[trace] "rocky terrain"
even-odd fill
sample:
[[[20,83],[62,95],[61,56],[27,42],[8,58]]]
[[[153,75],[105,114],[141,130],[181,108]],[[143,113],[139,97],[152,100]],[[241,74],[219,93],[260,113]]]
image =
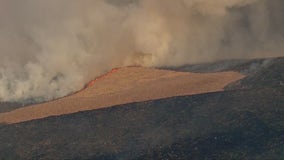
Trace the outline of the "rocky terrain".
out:
[[[120,104],[105,108],[101,107],[85,109],[81,111],[51,116],[44,118],[16,123],[3,119],[0,128],[0,159],[96,159],[100,160],[125,159],[141,160],[160,159],[170,159],[174,160],[183,159],[257,159],[261,160],[274,159],[284,159],[284,82],[284,58],[273,58],[269,59],[245,60],[234,60],[203,64],[185,66],[177,68],[166,68],[173,71],[169,77],[168,72],[164,73],[168,79],[159,79],[161,86],[171,88],[164,93],[173,92],[172,96],[158,97],[139,102]],[[209,91],[205,83],[194,83],[178,84],[184,88],[183,93],[190,84],[197,88],[194,92],[179,95],[169,86],[175,77],[189,81],[186,77],[190,75],[194,76],[193,71],[200,77],[201,73],[205,74],[204,81],[214,75],[218,77],[213,78],[216,87]],[[246,77],[239,77],[220,83],[221,78],[216,75],[223,74],[238,72]],[[146,83],[139,91],[133,90],[128,96],[136,95],[134,93],[143,93]],[[157,95],[156,88],[145,93],[151,96]],[[92,94],[86,89],[82,97]],[[10,112],[4,112],[2,116],[17,111],[17,109]],[[109,79],[105,78],[99,82],[104,84]],[[104,91],[111,91],[109,89],[100,88]],[[201,93],[198,88],[205,88]],[[90,101],[92,105],[96,105],[94,101]],[[133,83],[139,81],[134,78]],[[111,89],[118,89],[114,85]],[[31,116],[35,114],[29,110]],[[107,101],[116,101],[112,98]],[[158,69],[156,74],[161,74]],[[111,76],[119,76],[117,73]],[[24,109],[29,107],[19,108]]]

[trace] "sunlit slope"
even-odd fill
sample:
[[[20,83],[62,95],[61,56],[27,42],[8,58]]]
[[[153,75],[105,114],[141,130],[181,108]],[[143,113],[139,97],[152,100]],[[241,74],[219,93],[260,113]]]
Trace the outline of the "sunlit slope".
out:
[[[139,67],[127,67],[116,70],[117,71],[96,80],[95,83],[82,91],[70,96],[50,102],[17,109],[10,112],[2,113],[0,115],[0,123],[13,123],[27,121],[56,115],[60,115],[74,113],[79,111],[90,110],[107,107],[120,104],[124,104],[133,102],[137,102],[184,95],[191,95],[211,92],[222,91],[225,86],[244,77],[241,73],[235,72],[202,73],[179,72],[173,71]]]
[[[266,160],[282,160],[284,147],[283,139],[284,127],[284,111],[283,107],[284,101],[284,87],[268,88],[228,91],[188,96],[175,97],[151,101],[121,105],[97,110],[87,111],[66,115],[52,117],[16,124],[0,126],[0,159],[45,159],[60,160],[64,159],[81,160],[91,159],[98,160],[157,160],[161,159],[180,160],[210,159],[235,160],[251,159]]]

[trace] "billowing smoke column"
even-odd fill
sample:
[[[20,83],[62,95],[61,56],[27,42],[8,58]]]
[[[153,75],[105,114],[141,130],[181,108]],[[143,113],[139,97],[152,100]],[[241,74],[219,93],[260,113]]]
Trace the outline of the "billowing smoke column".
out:
[[[12,0],[0,0],[0,101],[22,101],[28,99],[33,99],[39,101],[47,100],[63,96],[80,89],[90,80],[111,68],[130,65],[157,66],[171,66],[228,58],[237,58],[265,56],[281,56],[283,47],[284,23],[284,0],[278,0],[139,0]]]

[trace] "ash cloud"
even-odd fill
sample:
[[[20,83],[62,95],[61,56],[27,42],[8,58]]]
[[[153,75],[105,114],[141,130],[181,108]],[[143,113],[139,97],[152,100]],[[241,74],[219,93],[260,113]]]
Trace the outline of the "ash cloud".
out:
[[[275,56],[283,56],[284,14],[284,0],[159,0],[124,0],[120,1],[112,0],[47,0],[0,0],[0,101],[22,101],[31,98],[38,101],[48,100],[66,95],[80,89],[90,80],[111,68],[131,65],[154,66],[176,66],[185,64],[234,58],[245,58]]]

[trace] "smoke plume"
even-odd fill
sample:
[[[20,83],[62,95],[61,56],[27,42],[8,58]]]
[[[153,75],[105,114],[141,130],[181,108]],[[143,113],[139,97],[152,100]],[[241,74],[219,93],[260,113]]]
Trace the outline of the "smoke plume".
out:
[[[232,58],[245,58],[269,56],[283,56],[284,14],[284,0],[278,0],[151,0],[24,0],[0,0],[0,101],[19,101],[30,99],[41,101],[60,97],[80,89],[90,80],[111,68],[131,65],[154,66],[175,66],[190,63]]]

